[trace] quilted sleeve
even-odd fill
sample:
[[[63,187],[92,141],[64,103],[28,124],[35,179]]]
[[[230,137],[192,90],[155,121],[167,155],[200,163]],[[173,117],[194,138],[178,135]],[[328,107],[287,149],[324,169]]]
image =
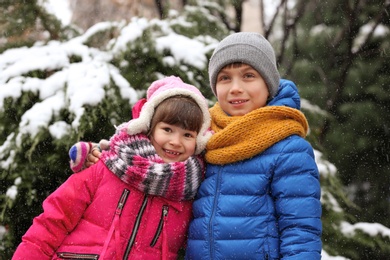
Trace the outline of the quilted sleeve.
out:
[[[33,223],[22,238],[22,242],[17,248],[12,259],[37,259],[42,260],[47,259],[51,259],[57,249],[61,244],[66,235],[72,231],[79,221],[92,199],[94,193],[94,189],[96,181],[94,171],[95,166],[83,171],[78,174],[74,174],[55,191],[44,200],[43,205],[43,213],[33,219]]]
[[[313,149],[307,141],[294,135],[286,145],[278,158],[274,171],[274,176],[272,182],[272,196],[274,197],[278,220],[278,225],[280,236],[280,253],[283,259],[321,259],[321,236],[322,230],[321,217],[322,211],[320,199],[320,190],[319,173],[314,158]]]

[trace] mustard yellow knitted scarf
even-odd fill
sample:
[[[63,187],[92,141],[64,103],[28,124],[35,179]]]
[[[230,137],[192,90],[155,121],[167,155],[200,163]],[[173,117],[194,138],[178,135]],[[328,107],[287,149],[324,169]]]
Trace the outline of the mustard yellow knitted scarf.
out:
[[[308,123],[303,113],[296,109],[283,106],[268,106],[257,109],[243,116],[227,116],[217,102],[210,110],[212,121],[211,128],[215,133],[209,140],[207,145],[205,158],[208,163],[219,164],[227,164],[250,158],[262,152],[274,144],[283,139],[294,134],[305,137],[308,129]]]

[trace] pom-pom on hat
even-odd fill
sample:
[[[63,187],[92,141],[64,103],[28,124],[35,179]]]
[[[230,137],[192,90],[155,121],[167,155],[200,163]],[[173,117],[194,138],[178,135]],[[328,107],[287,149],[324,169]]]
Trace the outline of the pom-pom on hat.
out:
[[[216,94],[216,86],[217,76],[221,69],[227,65],[238,62],[244,63],[250,65],[257,71],[258,71],[265,81],[269,91],[270,99],[274,97],[278,90],[280,76],[276,64],[276,60],[274,50],[270,43],[260,34],[252,32],[238,32],[240,33],[235,33],[228,36],[222,40],[214,51],[209,63],[209,75],[210,85],[215,96]]]
[[[208,140],[211,136],[209,129],[211,121],[207,101],[198,89],[194,86],[184,83],[179,77],[171,76],[153,82],[147,91],[146,101],[143,105],[138,118],[133,119],[125,125],[128,134],[132,135],[140,133],[145,133],[149,132],[151,120],[154,114],[155,109],[161,102],[170,97],[178,95],[190,96],[199,106],[203,114],[203,123],[197,137],[195,154],[200,154],[205,148]]]
[[[73,145],[69,150],[70,163],[70,167],[72,171],[76,173],[87,168],[85,164],[86,163],[88,154],[92,153],[93,149],[98,149],[101,153],[101,150],[107,150],[109,147],[109,141],[102,139],[98,144],[89,142],[79,142]]]
[[[85,168],[84,164],[88,155],[92,148],[92,144],[87,142],[78,142],[70,148],[69,152],[70,162],[70,166],[73,172],[78,172],[84,169]]]

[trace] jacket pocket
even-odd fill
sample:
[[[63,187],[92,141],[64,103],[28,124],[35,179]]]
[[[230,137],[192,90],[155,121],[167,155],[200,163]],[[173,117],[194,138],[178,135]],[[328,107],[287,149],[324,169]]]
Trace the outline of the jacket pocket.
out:
[[[164,227],[164,223],[168,222],[167,221],[168,211],[168,205],[163,205],[162,209],[161,216],[156,232],[151,242],[150,246],[153,247],[154,247]]]
[[[87,254],[79,253],[61,252],[57,252],[57,257],[60,259],[80,260],[95,260],[99,259],[99,255],[97,254]]]

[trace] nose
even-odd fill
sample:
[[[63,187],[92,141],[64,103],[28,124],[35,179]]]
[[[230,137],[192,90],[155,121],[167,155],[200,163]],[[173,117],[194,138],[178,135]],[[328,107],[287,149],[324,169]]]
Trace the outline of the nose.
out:
[[[181,145],[181,136],[178,134],[172,134],[170,137],[169,143],[173,146],[177,147]]]
[[[238,93],[242,92],[242,90],[241,85],[239,80],[235,79],[234,79],[231,84],[230,93]]]

